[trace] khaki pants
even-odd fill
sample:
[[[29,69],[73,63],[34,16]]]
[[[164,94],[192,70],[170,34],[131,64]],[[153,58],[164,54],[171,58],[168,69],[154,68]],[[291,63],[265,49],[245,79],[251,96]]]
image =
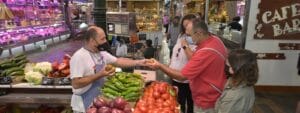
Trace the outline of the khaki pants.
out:
[[[194,113],[215,113],[214,108],[206,109],[204,110],[199,107],[195,106],[194,107]]]

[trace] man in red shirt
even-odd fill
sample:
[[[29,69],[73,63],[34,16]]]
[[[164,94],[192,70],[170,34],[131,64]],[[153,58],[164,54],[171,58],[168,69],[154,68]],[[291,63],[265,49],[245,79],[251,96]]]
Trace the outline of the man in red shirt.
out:
[[[159,69],[166,73],[170,77],[179,80],[190,80],[190,86],[192,94],[193,100],[196,106],[194,112],[197,113],[214,113],[214,105],[218,98],[221,94],[226,82],[226,78],[224,70],[227,53],[227,51],[224,45],[221,40],[217,37],[212,35],[208,32],[207,24],[199,20],[195,20],[195,21],[187,26],[186,33],[192,36],[193,41],[197,46],[196,52],[194,53],[192,57],[189,61],[185,66],[181,72],[170,68],[166,65],[160,63],[156,61],[153,63],[148,64],[151,68]],[[189,50],[188,46],[183,44],[183,50]]]

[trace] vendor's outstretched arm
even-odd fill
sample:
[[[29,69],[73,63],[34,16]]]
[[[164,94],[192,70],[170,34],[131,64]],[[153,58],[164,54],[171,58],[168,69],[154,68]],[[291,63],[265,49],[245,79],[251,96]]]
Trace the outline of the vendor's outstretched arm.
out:
[[[128,67],[139,66],[143,66],[145,61],[146,60],[134,60],[127,58],[118,58],[116,62],[113,64],[118,66],[121,67]]]

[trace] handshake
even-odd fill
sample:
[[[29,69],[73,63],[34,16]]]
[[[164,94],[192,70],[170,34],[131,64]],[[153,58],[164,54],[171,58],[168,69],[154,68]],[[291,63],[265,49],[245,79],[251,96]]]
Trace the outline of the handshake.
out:
[[[159,69],[162,64],[160,63],[156,60],[152,58],[153,59],[145,59],[144,64],[144,66],[146,66],[152,69],[156,69],[155,70]]]

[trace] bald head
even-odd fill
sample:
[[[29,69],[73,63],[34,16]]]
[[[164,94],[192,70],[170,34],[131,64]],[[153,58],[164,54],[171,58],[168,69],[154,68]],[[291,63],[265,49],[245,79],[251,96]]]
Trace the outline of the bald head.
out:
[[[105,34],[102,28],[95,26],[91,26],[87,28],[85,35],[85,39],[88,41],[91,39],[96,39],[98,37],[103,37],[104,36],[105,38]]]

